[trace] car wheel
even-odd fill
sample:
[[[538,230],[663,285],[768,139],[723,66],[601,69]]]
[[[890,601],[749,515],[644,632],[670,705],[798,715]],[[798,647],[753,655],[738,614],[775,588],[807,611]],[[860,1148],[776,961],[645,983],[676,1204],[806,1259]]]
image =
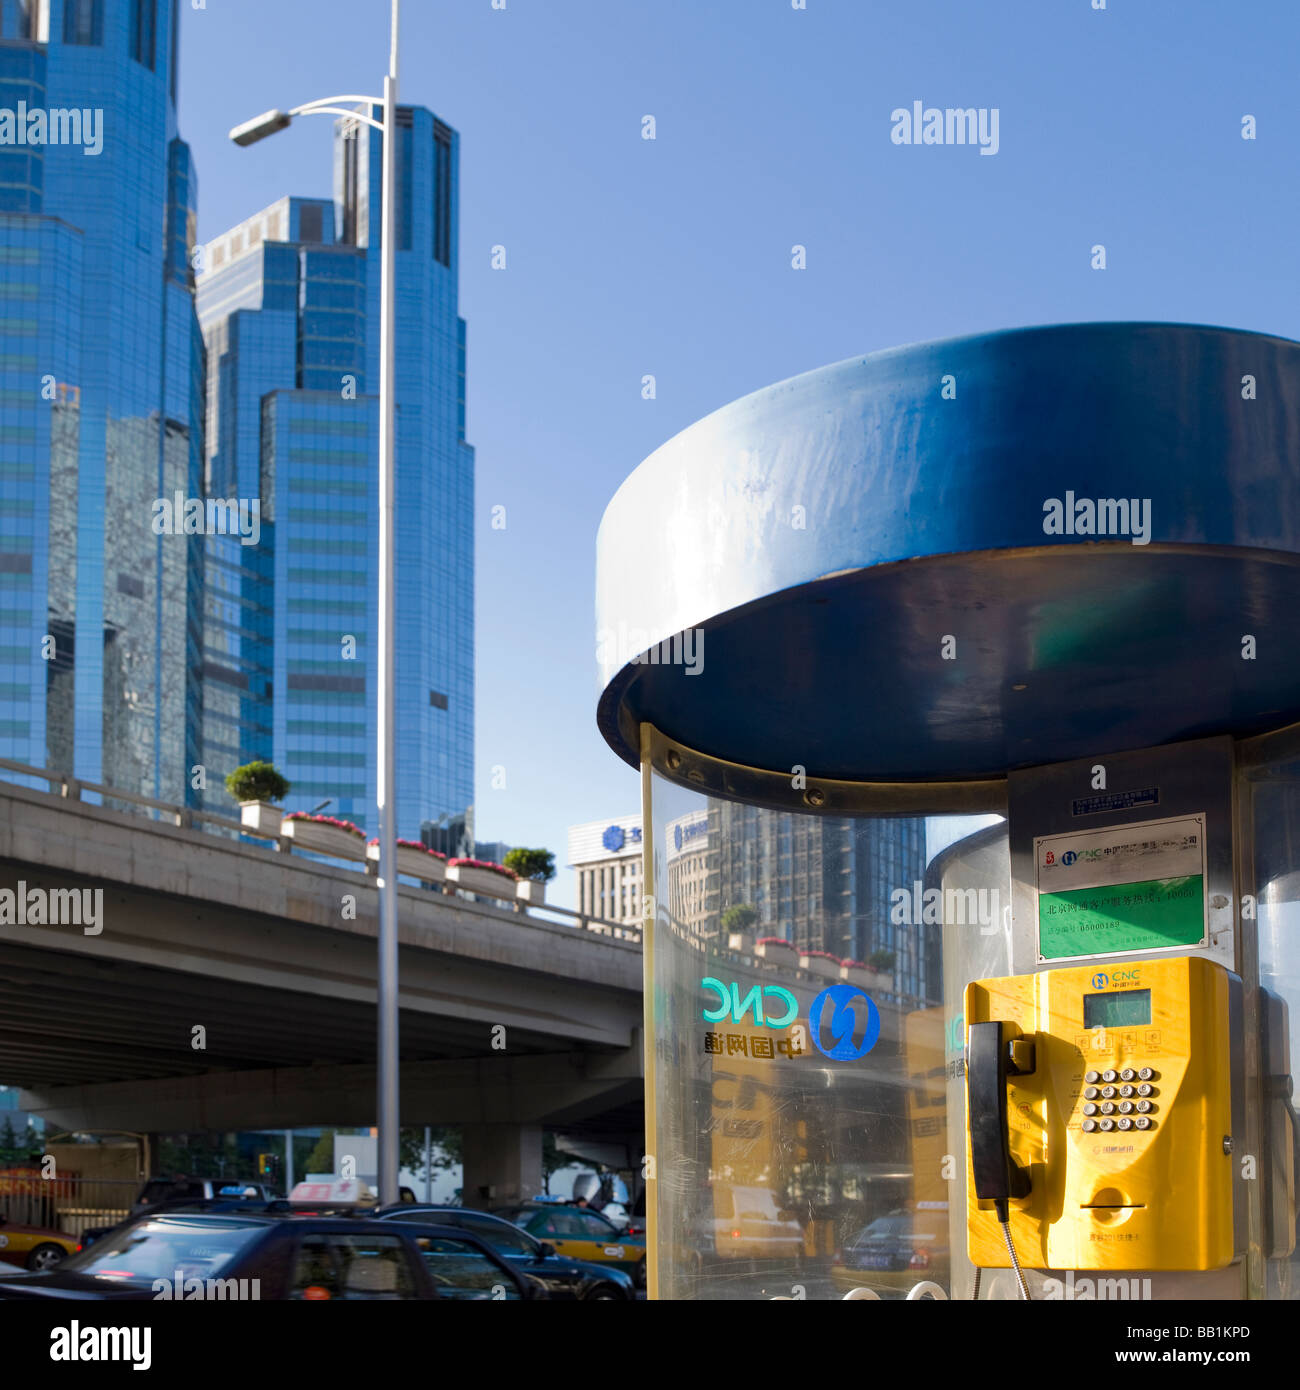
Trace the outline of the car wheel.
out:
[[[625,1301],[625,1296],[614,1284],[598,1284],[586,1294],[583,1301]]]
[[[66,1256],[66,1251],[60,1246],[51,1242],[46,1242],[37,1246],[30,1252],[26,1266],[29,1270],[40,1271],[51,1269],[63,1261]]]

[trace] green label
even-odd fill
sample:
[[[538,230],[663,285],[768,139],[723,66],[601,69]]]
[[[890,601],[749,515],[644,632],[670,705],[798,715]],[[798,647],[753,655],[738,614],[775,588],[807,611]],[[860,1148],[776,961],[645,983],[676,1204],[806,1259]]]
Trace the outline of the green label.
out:
[[[1125,952],[1200,944],[1205,934],[1203,875],[1196,875],[1109,886],[1068,890],[1039,896],[1039,955],[1047,960],[1114,952]]]

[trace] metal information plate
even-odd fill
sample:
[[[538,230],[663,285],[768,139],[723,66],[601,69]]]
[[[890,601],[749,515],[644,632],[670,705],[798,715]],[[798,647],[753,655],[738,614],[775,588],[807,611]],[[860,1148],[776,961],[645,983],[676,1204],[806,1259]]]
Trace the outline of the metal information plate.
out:
[[[1034,841],[1037,882],[1039,961],[1054,961],[1207,945],[1205,814],[1200,814],[1038,837]]]

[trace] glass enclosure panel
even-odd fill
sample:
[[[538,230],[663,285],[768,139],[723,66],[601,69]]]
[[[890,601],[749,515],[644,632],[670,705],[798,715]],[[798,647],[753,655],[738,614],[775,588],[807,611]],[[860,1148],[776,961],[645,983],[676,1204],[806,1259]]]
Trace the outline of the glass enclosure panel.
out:
[[[1247,783],[1254,828],[1253,867],[1257,900],[1261,1027],[1261,1067],[1264,1097],[1261,1131],[1262,1240],[1267,1261],[1265,1289],[1268,1298],[1294,1299],[1300,1295],[1300,1263],[1296,1252],[1295,1191],[1297,1160],[1297,1124],[1293,1096],[1297,1058],[1300,1054],[1300,761],[1300,757],[1251,772]]]
[[[902,1298],[928,1280],[942,1297],[970,1297],[971,1270],[966,1260],[962,993],[968,979],[1010,971],[1009,864],[1005,829],[998,817],[829,817],[767,811],[697,794],[656,776],[652,778],[655,926],[652,945],[655,1039],[652,1108],[658,1198],[659,1298],[840,1298],[857,1289],[883,1299]],[[983,1297],[1014,1296],[997,1271],[981,1292]]]

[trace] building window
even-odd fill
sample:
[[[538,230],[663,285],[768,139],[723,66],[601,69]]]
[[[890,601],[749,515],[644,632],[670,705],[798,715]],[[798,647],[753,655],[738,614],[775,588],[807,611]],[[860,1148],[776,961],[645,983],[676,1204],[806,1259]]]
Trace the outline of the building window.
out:
[[[341,237],[343,242],[350,245],[358,245],[359,203],[359,152],[358,137],[360,127],[354,122],[342,132],[342,156],[341,187],[342,221]]]
[[[397,112],[397,127],[398,145],[396,162],[398,185],[395,191],[395,218],[398,231],[398,250],[410,250],[412,245],[412,201],[414,138],[413,113],[410,108],[400,108]]]
[[[63,31],[63,43],[84,46],[102,46],[102,0],[65,0]]]
[[[169,88],[172,104],[176,104],[177,99],[179,50],[180,0],[173,0],[171,20]]]
[[[437,121],[434,132],[435,168],[434,192],[435,196],[434,239],[433,253],[436,260],[445,266],[450,266],[451,218],[451,130]]]
[[[156,54],[157,0],[131,0],[131,58],[145,66],[151,71],[155,70]]]

